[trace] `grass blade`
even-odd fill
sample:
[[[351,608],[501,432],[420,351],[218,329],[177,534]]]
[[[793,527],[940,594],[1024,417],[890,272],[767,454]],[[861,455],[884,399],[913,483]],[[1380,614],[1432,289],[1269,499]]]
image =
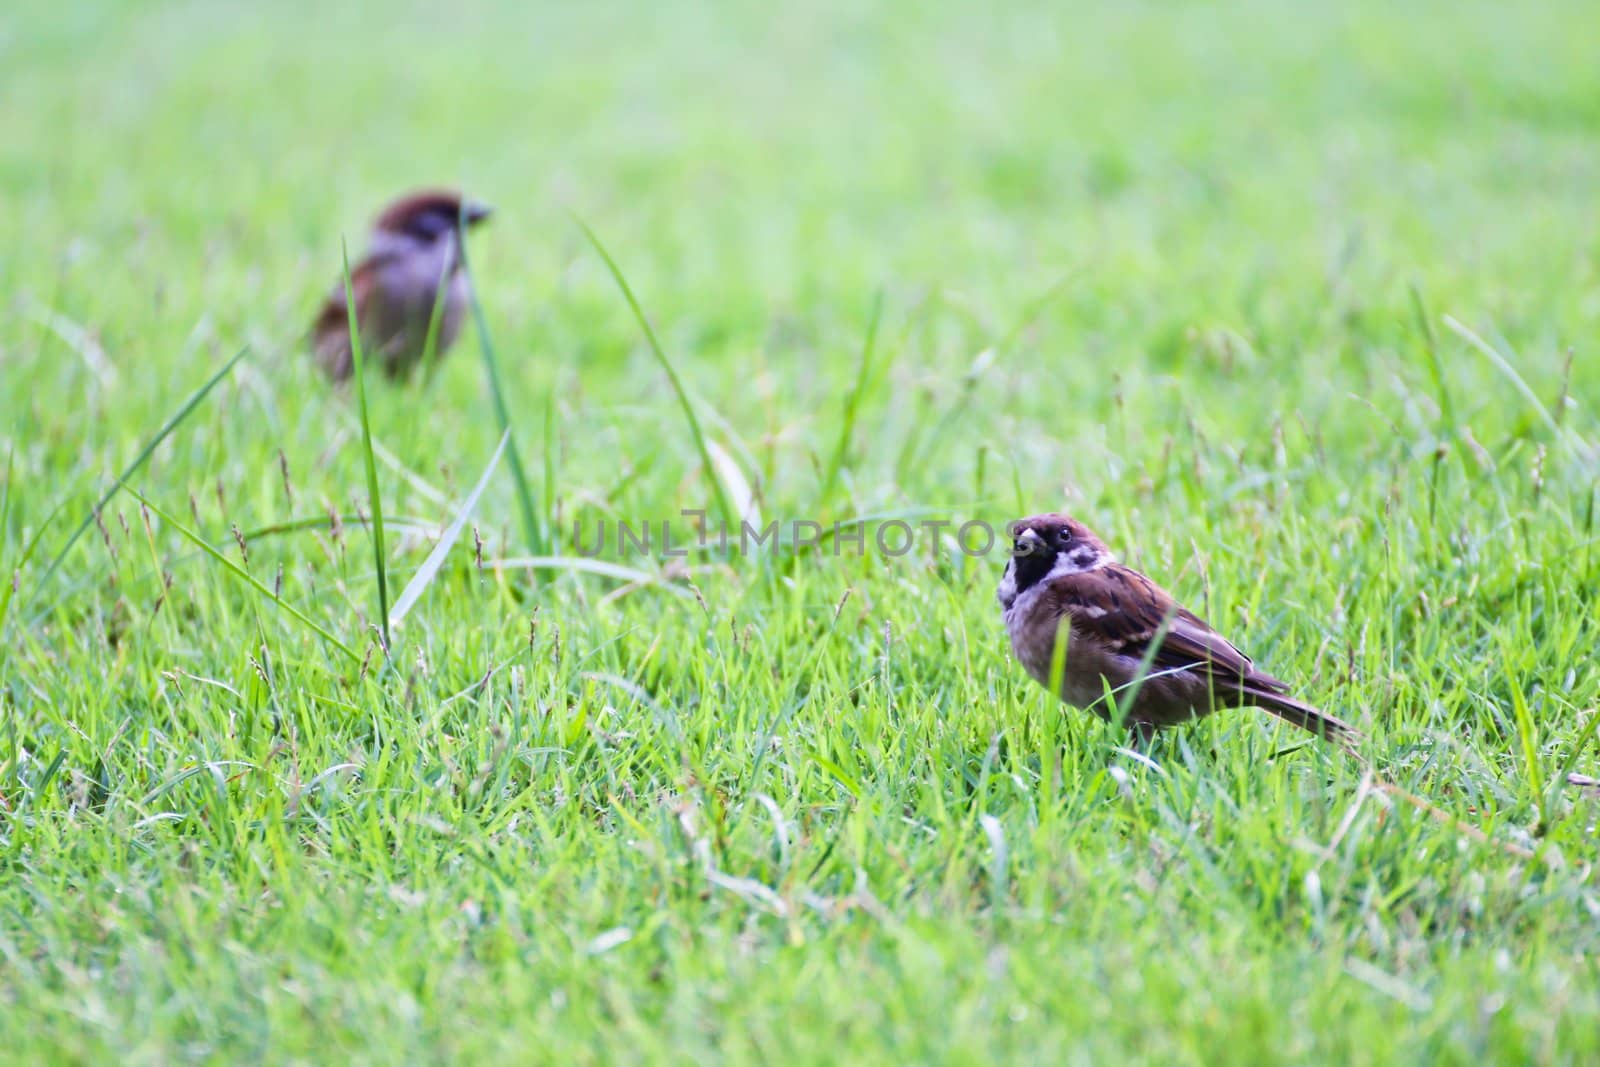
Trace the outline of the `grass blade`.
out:
[[[295,619],[341,652],[354,663],[360,664],[363,660],[354,650],[330,632],[293,606],[233,561],[171,515],[137,491],[130,490],[136,498],[164,522],[202,551],[252,587]]]
[[[1600,731],[1600,713],[1591,713],[1590,717],[1571,746],[1569,753],[1557,773],[1556,780],[1560,782],[1580,784],[1574,781],[1574,767]],[[1578,774],[1577,778],[1582,779],[1584,776]]]
[[[510,436],[508,432],[503,434],[494,454],[452,522],[419,569],[410,580],[392,609],[389,621],[391,627],[399,625],[412,607],[431,583],[457,540],[504,454]]]
[[[145,445],[136,457],[103,494],[52,560],[38,584],[41,588],[46,585],[77,541],[93,522],[95,517],[136,472],[141,468],[155,450],[184,420],[249,351],[247,346],[238,351],[234,356],[188,397],[184,403]]]
[[[15,445],[9,448],[4,490],[4,495],[0,497],[0,539],[3,539],[8,528],[11,494],[14,471]]]
[[[364,358],[358,322],[347,248],[344,248],[344,286],[359,414],[362,432],[363,452],[372,525],[371,530],[377,580],[379,616],[385,653],[391,648],[390,636],[383,517],[365,386]]]
[[[544,416],[543,485],[543,514],[549,522],[557,515],[556,500],[558,441],[555,419],[555,405],[554,392],[547,393]],[[560,555],[560,533],[558,528],[549,536],[549,549],[552,554]]]
[[[27,544],[16,562],[9,568],[10,574],[0,578],[0,634],[3,634],[5,625],[8,618],[10,605],[17,587],[18,575],[31,559],[40,545],[44,532],[49,529],[56,517],[65,509],[67,501],[63,500],[52,510]]]
[[[0,499],[0,550],[3,550],[8,536],[11,495],[14,472],[15,444],[9,449],[5,479],[4,494]],[[3,628],[16,574],[20,567],[20,563],[9,567],[0,566],[0,628]],[[0,562],[3,562],[3,554],[0,554]]]
[[[1451,427],[1455,425],[1453,405],[1438,352],[1437,339],[1419,287],[1414,283],[1409,287],[1415,316],[1423,337],[1425,351],[1429,359],[1430,372],[1440,408],[1440,412],[1445,424]]]
[[[823,480],[819,502],[825,506],[829,503],[833,489],[850,448],[861,401],[870,377],[883,304],[883,296],[881,290],[875,296],[855,382],[845,402],[844,421]]]
[[[423,371],[423,385],[426,390],[432,385],[440,362],[437,349],[439,332],[442,325],[443,310],[445,306],[449,290],[449,263],[447,259],[442,269],[440,276],[436,284],[434,300],[425,334],[421,360]]]
[[[716,475],[728,491],[731,505],[740,521],[751,519],[758,528],[762,524],[761,511],[753,489],[734,456],[724,449],[713,440],[707,440],[707,446],[715,465]]]
[[[253,542],[259,538],[273,537],[310,530],[327,531],[334,521],[343,526],[353,526],[364,527],[370,524],[370,517],[364,514],[342,514],[329,512],[325,514],[284,520],[244,531],[241,535],[247,542]],[[437,528],[437,522],[418,518],[390,515],[385,520],[385,531],[397,531],[428,536]]]
[[[582,219],[574,216],[575,221],[603,260],[614,280],[622,292],[654,355],[665,371],[682,407],[690,433],[715,494],[722,522],[727,529],[738,529],[738,518],[734,513],[690,400],[680,377],[659,343],[649,322],[622,273],[598,237]]]
[[[461,267],[467,278],[469,300],[479,341],[479,345],[489,383],[491,398],[499,427],[507,439],[508,462],[513,476],[525,535],[530,551],[537,555],[542,553],[546,542],[544,526],[535,507],[532,490],[518,450],[493,343],[469,263],[464,220],[458,220],[457,238]]]
[[[693,594],[679,586],[672,584],[663,576],[598,559],[583,557],[562,557],[546,556],[510,558],[486,561],[485,566],[498,570],[548,570],[591,573],[645,586],[657,586],[675,595],[691,598]]]
[[[1442,320],[1450,329],[1489,359],[1504,375],[1512,385],[1528,402],[1556,438],[1560,440],[1560,429],[1548,410],[1507,359],[1472,330],[1449,315],[1445,315]]]

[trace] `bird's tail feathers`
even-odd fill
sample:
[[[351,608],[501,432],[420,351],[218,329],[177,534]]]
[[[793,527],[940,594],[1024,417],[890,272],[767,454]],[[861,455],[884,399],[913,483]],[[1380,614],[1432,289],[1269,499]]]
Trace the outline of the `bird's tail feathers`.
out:
[[[1247,687],[1243,694],[1248,701],[1292,724],[1339,746],[1352,753],[1364,736],[1360,731],[1334,716],[1284,694],[1272,692],[1264,688]]]

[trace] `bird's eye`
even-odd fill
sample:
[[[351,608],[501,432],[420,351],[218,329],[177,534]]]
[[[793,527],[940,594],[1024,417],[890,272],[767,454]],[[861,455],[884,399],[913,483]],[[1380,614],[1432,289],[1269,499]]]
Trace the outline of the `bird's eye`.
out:
[[[1070,544],[1073,539],[1070,530],[1063,528],[1056,532],[1056,539],[1059,544],[1064,546]]]

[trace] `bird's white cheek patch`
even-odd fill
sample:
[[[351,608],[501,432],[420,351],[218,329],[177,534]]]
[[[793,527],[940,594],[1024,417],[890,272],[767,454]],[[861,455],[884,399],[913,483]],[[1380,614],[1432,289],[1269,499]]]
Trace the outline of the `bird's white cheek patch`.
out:
[[[1082,550],[1074,552],[1063,552],[1058,554],[1054,563],[1045,580],[1049,580],[1070,575],[1084,573],[1102,568],[1110,562],[1109,557],[1095,552]]]

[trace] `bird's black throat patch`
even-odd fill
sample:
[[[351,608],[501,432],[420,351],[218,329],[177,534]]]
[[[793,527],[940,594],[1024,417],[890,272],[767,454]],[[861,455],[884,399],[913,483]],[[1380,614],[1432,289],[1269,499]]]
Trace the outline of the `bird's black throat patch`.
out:
[[[1047,576],[1056,561],[1056,553],[1044,544],[1036,542],[1024,542],[1023,547],[1030,547],[1034,550],[1030,552],[1015,552],[1013,556],[1015,588],[1018,594],[1037,584]]]

